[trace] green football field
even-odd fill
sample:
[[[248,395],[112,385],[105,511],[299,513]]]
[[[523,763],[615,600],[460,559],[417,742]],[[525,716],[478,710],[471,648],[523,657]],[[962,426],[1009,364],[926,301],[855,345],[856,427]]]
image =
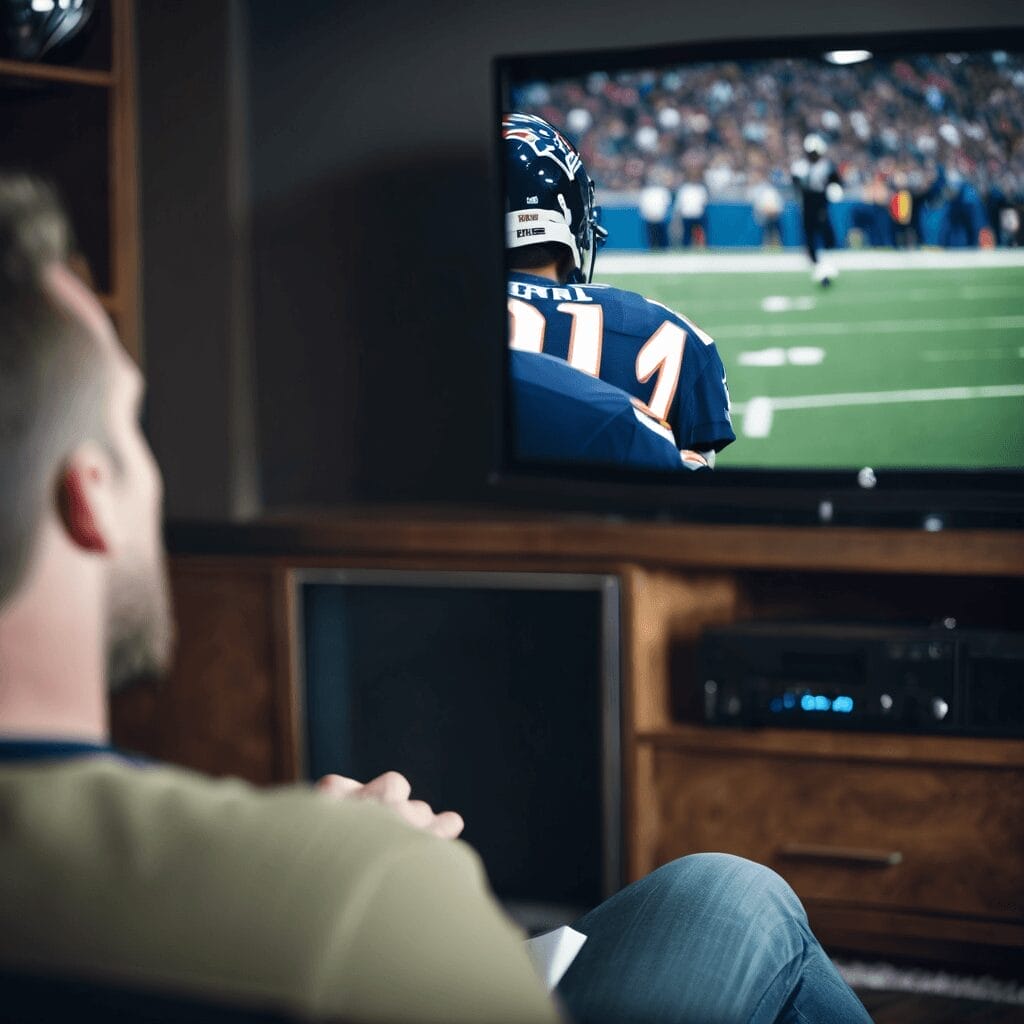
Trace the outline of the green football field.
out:
[[[737,441],[719,456],[720,467],[1024,467],[1024,266],[843,269],[827,290],[812,282],[808,271],[702,272],[700,262],[685,267],[666,259],[664,273],[602,273],[600,259],[595,280],[642,293],[681,312],[714,337],[727,370]]]

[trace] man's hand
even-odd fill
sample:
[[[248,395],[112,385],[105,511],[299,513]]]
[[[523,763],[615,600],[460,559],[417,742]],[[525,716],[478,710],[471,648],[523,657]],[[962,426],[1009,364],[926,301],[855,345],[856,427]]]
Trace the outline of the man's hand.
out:
[[[435,814],[431,806],[422,800],[410,800],[411,786],[407,779],[398,772],[389,771],[364,784],[352,779],[334,774],[325,776],[316,783],[316,790],[338,799],[358,799],[375,801],[391,808],[408,824],[443,838],[453,839],[459,836],[464,828],[464,821],[458,813],[450,811]]]

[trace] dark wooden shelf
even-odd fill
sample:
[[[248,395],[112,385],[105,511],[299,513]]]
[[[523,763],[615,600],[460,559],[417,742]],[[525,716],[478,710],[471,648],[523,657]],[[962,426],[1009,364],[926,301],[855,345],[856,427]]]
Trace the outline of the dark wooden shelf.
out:
[[[941,532],[834,527],[811,528],[722,526],[614,520],[593,516],[521,515],[484,509],[453,510],[429,515],[399,507],[314,516],[287,516],[239,525],[170,524],[167,543],[175,554],[271,554],[333,558],[349,556],[472,556],[494,560],[555,559],[562,564],[578,562],[631,563],[666,569],[725,569],[975,576],[1024,577],[1024,534],[1017,531],[952,530]]]
[[[52,65],[0,59],[0,76],[4,76],[104,88],[112,88],[117,80],[116,73],[109,71],[77,68],[58,65]]]
[[[921,735],[794,729],[712,727],[696,724],[681,724],[660,729],[640,731],[636,736],[637,742],[656,747],[727,754],[754,753],[777,756],[892,763],[950,764],[1013,768],[1024,767],[1024,740],[982,737]]]

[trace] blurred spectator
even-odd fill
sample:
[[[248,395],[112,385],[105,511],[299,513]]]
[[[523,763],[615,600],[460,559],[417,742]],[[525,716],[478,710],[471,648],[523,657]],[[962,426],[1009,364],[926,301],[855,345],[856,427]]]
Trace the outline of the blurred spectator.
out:
[[[946,200],[943,219],[939,233],[939,243],[943,246],[975,247],[979,244],[985,224],[984,211],[977,190],[956,168],[949,170],[945,178],[945,196]]]
[[[676,205],[682,228],[681,240],[683,247],[687,248],[697,245],[702,246],[707,244],[706,211],[709,195],[707,187],[698,180],[688,180],[683,183],[677,192]]]
[[[908,186],[909,182],[906,173],[899,172],[892,177],[893,191],[888,204],[888,211],[892,224],[893,240],[896,247],[906,249],[918,247],[921,242],[919,202]]]
[[[996,243],[1001,246],[1019,246],[1022,242],[1021,232],[1022,224],[1021,209],[1024,204],[1024,196],[1018,187],[1015,191],[1012,179],[1005,177],[993,184],[988,195],[986,205],[991,227],[995,235]]]
[[[1006,246],[1019,246],[1024,244],[1024,234],[1022,218],[1021,205],[1015,206],[1005,206],[1000,210],[999,231],[1000,244]]]
[[[801,141],[810,132],[823,136],[844,183],[847,199],[879,207],[878,174],[890,186],[899,174],[912,194],[925,189],[937,162],[956,169],[969,187],[967,210],[954,208],[947,227],[954,236],[962,235],[975,215],[974,202],[998,189],[1008,200],[988,209],[987,219],[1001,245],[1016,237],[1012,213],[1024,188],[1024,55],[1001,53],[921,55],[898,59],[883,56],[846,68],[811,61],[777,60],[709,63],[612,74],[592,74],[579,79],[527,84],[513,93],[515,108],[540,115],[568,131],[602,192],[637,192],[645,185],[652,165],[672,170],[671,189],[693,182],[694,166],[702,170],[706,201],[744,201],[752,203],[765,179],[778,188],[801,153]],[[796,197],[788,185],[781,186],[783,202]],[[1009,210],[1003,227],[1001,210]]]
[[[782,242],[781,227],[781,219],[784,207],[784,201],[781,193],[761,172],[757,172],[752,186],[751,197],[755,218],[762,232],[762,245],[769,247],[781,247]]]
[[[644,223],[649,247],[653,249],[666,249],[669,243],[669,225],[672,203],[672,193],[666,182],[672,179],[663,169],[655,167],[651,172],[646,183],[639,193],[639,211]]]
[[[863,242],[872,246],[891,246],[895,244],[895,236],[891,205],[892,192],[883,171],[872,176],[871,180],[864,185],[862,192],[862,201],[855,206],[852,216],[852,225],[861,231]]]

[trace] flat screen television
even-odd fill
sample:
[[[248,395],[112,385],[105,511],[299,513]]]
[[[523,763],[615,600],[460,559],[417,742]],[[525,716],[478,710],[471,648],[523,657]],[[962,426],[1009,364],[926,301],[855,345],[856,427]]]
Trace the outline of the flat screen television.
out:
[[[506,254],[505,304],[501,310],[501,482],[524,492],[621,511],[638,510],[725,521],[856,523],[922,527],[1014,527],[1024,524],[1024,28],[999,30],[733,41],[641,49],[509,56],[495,60],[497,188]],[[607,237],[594,258],[592,286],[518,277],[509,264],[509,233],[536,231],[528,203],[546,203],[521,191],[509,154],[553,155],[573,182],[585,168]],[[712,470],[693,457],[666,463],[661,454],[690,447],[671,420],[688,387],[680,366],[712,339],[725,369],[735,440],[716,453]],[[624,289],[680,314],[692,328],[673,352],[641,333],[613,372],[614,323],[582,305],[612,288]],[[680,393],[664,400],[673,374]],[[575,211],[562,204],[571,235]]]

